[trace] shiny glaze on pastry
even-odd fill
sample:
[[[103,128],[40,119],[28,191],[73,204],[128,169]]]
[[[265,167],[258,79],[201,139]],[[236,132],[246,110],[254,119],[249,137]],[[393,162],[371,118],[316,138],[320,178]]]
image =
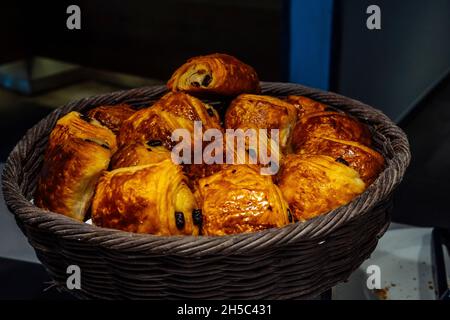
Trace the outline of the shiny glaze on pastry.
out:
[[[320,155],[291,155],[285,157],[279,174],[277,178],[278,185],[284,197],[288,203],[295,219],[299,221],[304,221],[328,212],[351,201],[356,196],[365,191],[365,184],[361,179],[357,171],[331,157]]]
[[[194,225],[193,213],[197,206],[194,196],[188,187],[186,179],[180,166],[173,164],[171,160],[164,161],[147,165],[122,168],[108,172],[104,172],[98,183],[92,205],[92,215],[93,223],[98,226],[118,229],[131,232],[144,233],[159,235],[198,235],[198,226]]]
[[[297,118],[297,110],[292,104],[274,97],[260,95],[242,94],[233,100],[225,115],[225,128],[238,129],[267,129],[270,137],[270,129],[279,129],[280,146],[282,150],[287,148],[289,144],[292,131],[295,125]]]
[[[190,59],[174,72],[167,84],[168,88],[173,91],[184,91],[190,93],[201,93],[216,94],[228,96],[237,95],[241,93],[259,93],[260,89],[258,76],[252,67],[229,55],[223,54],[213,54],[209,55],[195,57]]]
[[[183,128],[190,131],[193,139],[194,121],[202,121],[203,130],[214,128],[222,131],[220,124],[218,115],[214,108],[204,103],[198,99],[182,92],[170,92],[165,95],[152,106],[138,111],[123,123],[118,138],[119,145],[123,145],[135,141],[155,143],[159,143],[170,150],[178,143],[171,140],[172,132],[176,129]]]
[[[110,167],[112,170],[124,167],[128,167],[135,166],[151,164],[160,162],[167,159],[171,159],[171,152],[167,149],[160,145],[156,145],[150,146],[149,144],[141,142],[132,142],[121,147],[113,156],[111,160]]]
[[[294,151],[298,152],[306,141],[312,137],[327,137],[342,140],[355,141],[367,146],[370,146],[372,142],[371,137],[371,133],[367,127],[356,119],[344,113],[331,111],[331,112],[324,111],[306,114],[300,119],[293,130],[292,139],[292,146]]]
[[[71,217],[78,220],[83,220],[90,204],[98,178],[103,170],[107,169],[112,155],[117,149],[115,136],[112,131],[105,127],[95,120],[76,112],[71,112],[58,120],[50,135],[34,198],[34,203],[39,207]]]
[[[348,141],[325,137],[319,137],[308,140],[302,147],[300,153],[307,154],[325,155],[330,156],[344,164],[347,164],[358,172],[362,180],[368,185],[372,183],[384,168],[384,160],[383,156],[374,150],[360,143],[352,141]]]
[[[269,176],[261,176],[258,171],[247,165],[229,165],[217,173],[208,177],[199,180],[199,184],[196,195],[202,205],[203,223],[202,234],[214,236],[256,231],[276,227],[281,227],[289,223],[289,214],[288,207],[280,191]]]
[[[137,111],[127,104],[119,104],[121,105],[101,106],[92,109],[88,112],[88,116],[95,119],[105,126],[111,130],[117,135],[123,122]]]
[[[112,170],[125,167],[144,165],[161,162],[167,159],[171,160],[171,152],[163,146],[150,146],[146,143],[140,142],[133,142],[122,147],[114,154],[111,160],[110,167]],[[222,164],[207,164],[204,163],[200,164],[182,164],[183,171],[187,177],[189,187],[194,188],[196,182],[200,179],[213,174],[221,169]]]
[[[296,96],[292,95],[287,97],[287,102],[288,102],[294,105],[297,109],[299,118],[302,118],[305,114],[309,114],[314,112],[331,111],[337,111],[337,110],[331,107],[317,101],[304,96]]]
[[[212,175],[218,172],[230,164],[245,164],[250,166],[258,170],[262,165],[257,161],[251,163],[248,151],[244,150],[240,150],[243,152],[237,152],[237,145],[236,140],[233,149],[228,156],[228,153],[227,155],[227,151],[231,150],[231,143],[229,146],[226,142],[226,136],[225,139],[222,140],[222,145],[223,151],[221,157],[217,157],[217,160],[221,159],[221,163],[207,163],[205,162],[201,164],[184,164],[183,167],[185,172],[188,177],[190,182],[190,186],[194,187],[199,179],[207,177]],[[226,159],[228,157],[231,159]]]
[[[214,174],[222,169],[223,165],[224,164],[187,164],[183,165],[183,167],[184,172],[188,178],[189,182],[189,186],[193,189],[194,189],[198,180],[209,176]]]

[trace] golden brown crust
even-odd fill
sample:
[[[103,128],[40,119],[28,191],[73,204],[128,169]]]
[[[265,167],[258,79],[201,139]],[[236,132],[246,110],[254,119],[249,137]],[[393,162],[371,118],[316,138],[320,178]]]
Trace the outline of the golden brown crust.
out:
[[[357,142],[334,139],[332,138],[323,137],[321,138],[313,138],[307,141],[302,147],[300,153],[305,154],[327,155],[332,157],[342,163],[347,164],[358,172],[362,180],[369,186],[377,177],[384,168],[384,160],[383,156],[374,150]]]
[[[281,227],[289,223],[288,207],[279,190],[269,176],[261,176],[258,171],[246,165],[229,165],[217,173],[206,178],[200,180],[196,195],[202,205],[203,221],[203,234],[208,235],[223,235],[257,231],[274,227]]]
[[[126,104],[119,104],[121,105],[100,106],[90,110],[87,115],[97,120],[103,125],[111,130],[117,135],[123,122],[130,117],[136,112],[132,107]]]
[[[213,157],[218,161],[213,163],[205,161],[205,157],[203,160],[203,163],[199,164],[191,163],[193,164],[184,164],[183,167],[184,171],[189,179],[191,188],[194,188],[197,183],[199,179],[207,177],[213,175],[221,170],[229,164],[246,164],[253,167],[253,168],[258,169],[262,166],[258,160],[251,162],[250,160],[249,153],[245,150],[241,153],[237,153],[237,143],[233,144],[233,149],[231,152],[231,145],[226,144],[226,136],[225,139],[221,140],[222,151],[221,156]],[[204,153],[207,153],[206,148],[203,148]],[[226,153],[230,150],[230,154]]]
[[[303,221],[307,220],[328,212],[351,201],[356,196],[363,192],[365,188],[365,184],[360,178],[358,173],[352,168],[338,162],[331,157],[319,155],[287,155],[284,161],[277,179],[279,187],[289,205],[292,212],[296,220]]]
[[[313,137],[327,137],[342,140],[354,141],[370,147],[372,142],[370,130],[363,124],[356,119],[344,113],[338,112],[316,112],[304,115],[298,122],[293,130],[292,139],[292,146],[294,151],[299,152],[304,143]]]
[[[288,147],[290,141],[291,133],[295,125],[297,118],[297,112],[295,107],[291,104],[277,98],[263,95],[258,95],[242,94],[233,100],[225,115],[225,127],[233,129],[243,129],[244,131],[248,129],[267,129],[270,138],[270,129],[279,129],[280,146],[283,151]]]
[[[162,146],[149,146],[148,144],[141,142],[133,142],[123,146],[115,153],[111,159],[110,167],[112,170],[124,167],[138,166],[161,162],[162,161],[167,159],[171,159],[171,155],[170,151]]]
[[[95,120],[82,115],[76,112],[71,112],[59,120],[51,133],[46,151],[42,170],[38,182],[34,198],[35,204],[40,207],[80,220],[84,219],[86,212],[89,207],[97,180],[103,170],[107,169],[111,155],[117,150],[115,135],[108,129]]]
[[[134,141],[149,142],[160,142],[165,147],[170,150],[178,143],[171,140],[172,133],[175,129],[184,128],[190,131],[193,139],[194,121],[202,121],[203,131],[212,128],[222,130],[217,112],[210,106],[205,104],[198,99],[182,92],[170,92],[164,96],[152,106],[138,111],[123,123],[118,138],[119,145],[124,145]]]
[[[220,171],[223,166],[223,164],[207,164],[204,163],[200,164],[187,164],[183,165],[183,169],[185,173],[189,180],[189,186],[193,189],[194,189],[199,179],[201,179],[209,176],[212,175],[217,172]]]
[[[292,104],[297,108],[298,112],[298,117],[301,118],[306,114],[315,113],[313,112],[332,111],[337,111],[332,108],[324,104],[304,96],[296,96],[292,95],[287,97],[287,102],[291,103]]]
[[[164,161],[147,165],[122,168],[109,172],[104,172],[98,183],[92,205],[92,217],[94,224],[99,226],[118,229],[131,232],[146,233],[158,235],[198,235],[198,227],[193,224],[192,212],[197,206],[194,196],[186,185],[186,178],[182,173],[181,167],[173,164],[171,160]]]
[[[223,54],[210,54],[212,55],[200,56],[189,59],[186,63],[176,70],[167,84],[168,88],[173,91],[182,91],[190,93],[203,93],[225,95],[237,95],[241,93],[259,93],[260,89],[258,76],[252,67],[229,55]]]

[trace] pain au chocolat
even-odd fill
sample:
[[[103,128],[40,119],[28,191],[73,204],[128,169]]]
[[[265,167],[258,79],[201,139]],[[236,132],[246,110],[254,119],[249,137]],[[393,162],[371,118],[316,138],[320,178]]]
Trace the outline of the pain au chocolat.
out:
[[[301,154],[309,154],[330,156],[339,161],[350,166],[357,171],[364,182],[369,185],[375,180],[384,167],[384,160],[383,156],[371,147],[372,143],[371,135],[366,125],[360,122],[355,118],[343,112],[308,98],[300,96],[290,96],[286,99],[296,106],[299,112],[299,120],[294,130],[292,142],[294,152]]]
[[[88,116],[95,119],[105,126],[111,130],[117,135],[123,122],[137,111],[127,104],[121,104],[119,105],[111,105],[113,106],[106,105],[97,107],[92,109],[88,111]]]
[[[331,157],[320,155],[288,155],[284,160],[277,178],[278,185],[284,197],[289,205],[294,218],[298,221],[305,221],[327,212],[349,202],[356,196],[365,191],[365,184],[356,171],[350,167],[337,161]]]
[[[355,118],[342,112],[330,111],[319,111],[304,114],[297,123],[293,131],[292,144],[294,151],[298,151],[306,141],[312,137],[323,136],[329,137],[342,140],[355,141],[367,146],[371,146],[372,142],[371,134],[367,126],[359,121]]]
[[[194,132],[194,121],[201,121],[202,127],[205,130],[212,128],[222,130],[220,123],[219,117],[214,108],[204,103],[199,99],[182,92],[169,92],[151,106],[140,110],[124,121],[118,136],[118,141],[119,145],[124,145],[133,141],[149,142],[151,144],[160,144],[170,150],[178,143],[172,140],[172,133],[177,129],[187,129],[193,138]]]
[[[186,178],[183,173],[181,167],[176,165],[170,160],[165,160],[160,162],[146,165],[121,168],[108,172],[104,172],[98,183],[92,205],[92,219],[94,224],[99,226],[118,229],[131,232],[144,233],[159,235],[194,235],[198,234],[199,227],[194,224],[193,213],[195,217],[197,204],[191,191],[188,187]]]
[[[271,176],[262,176],[254,167],[246,165],[231,165],[208,177],[200,179],[196,195],[201,206],[203,217],[203,223],[202,230],[204,235],[223,235],[254,231],[283,226],[289,223],[290,215],[287,204],[278,188],[272,181]]]
[[[343,140],[327,137],[319,137],[308,140],[303,146],[300,151],[301,154],[308,154],[325,155],[333,157],[336,160],[348,165],[357,171],[364,182],[369,185],[375,180],[384,167],[384,159],[382,155],[376,151],[358,142]]]
[[[97,181],[103,170],[107,169],[112,155],[117,149],[115,136],[112,131],[101,125],[98,121],[76,112],[71,112],[59,120],[51,133],[44,157],[43,166],[38,180],[37,187],[34,197],[34,203],[41,208],[60,213],[78,220],[83,220],[90,205]]]
[[[262,95],[242,94],[233,100],[225,115],[225,128],[248,130],[246,129],[266,129],[270,139],[270,129],[279,129],[279,140],[280,148],[284,150],[289,146],[291,134],[297,120],[297,112],[294,106],[290,103],[274,97]]]
[[[229,55],[225,54],[213,54],[209,55],[195,57],[190,59],[174,72],[167,84],[168,88],[173,91],[182,91],[194,94],[199,93],[214,94],[228,96],[234,96],[243,93],[260,93],[259,79],[255,71],[252,67]]]

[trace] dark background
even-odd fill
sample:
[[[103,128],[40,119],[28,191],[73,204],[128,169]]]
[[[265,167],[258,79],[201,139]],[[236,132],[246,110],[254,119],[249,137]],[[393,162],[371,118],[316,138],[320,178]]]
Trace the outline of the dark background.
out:
[[[192,0],[138,1],[85,1],[48,2],[4,1],[0,4],[0,36],[1,42],[0,63],[38,55],[75,63],[98,69],[117,71],[165,81],[176,67],[192,56],[216,52],[227,52],[254,66],[263,81],[293,81],[337,92],[361,100],[382,110],[396,121],[400,121],[443,79],[450,69],[450,0],[444,0],[379,0],[375,2],[366,0]],[[382,30],[371,31],[364,26],[367,18],[366,9],[371,3],[382,7]],[[71,3],[81,6],[82,30],[69,30],[65,27],[67,18],[66,9]],[[320,29],[328,20],[332,29],[329,36]],[[332,7],[332,13],[328,15],[325,10]],[[325,47],[320,45],[329,42],[331,46]]]
[[[283,71],[282,62],[287,56],[287,52],[282,50],[287,39],[283,32],[283,9],[286,1],[262,0],[189,0],[143,1],[58,1],[50,4],[41,1],[31,2],[11,2],[1,3],[0,36],[7,44],[0,55],[0,63],[31,55],[41,55],[81,64],[87,66],[130,73],[154,78],[167,79],[176,67],[192,56],[217,52],[226,52],[252,64],[259,72],[261,78],[274,81],[281,80]],[[69,30],[65,27],[67,18],[66,9],[70,4],[78,4],[81,9],[81,30]]]
[[[394,120],[399,121],[405,117],[420,101],[433,88],[448,74],[450,67],[450,0],[425,1],[421,0],[343,0],[335,2],[335,45],[333,50],[334,64],[332,72],[332,90],[354,98],[360,99],[380,108]],[[365,21],[367,16],[365,9],[372,4],[380,5],[381,11],[382,30],[372,31],[361,27],[361,21]]]

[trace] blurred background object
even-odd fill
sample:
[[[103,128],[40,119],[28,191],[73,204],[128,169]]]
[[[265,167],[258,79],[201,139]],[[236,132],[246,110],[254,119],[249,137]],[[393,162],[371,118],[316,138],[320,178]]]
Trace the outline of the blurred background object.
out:
[[[66,26],[68,0],[51,3],[2,2],[0,14],[0,36],[4,44],[0,56],[0,80],[5,88],[9,81],[3,77],[7,63],[22,61],[22,65],[39,57],[97,70],[105,70],[165,81],[176,68],[191,56],[216,52],[225,52],[236,56],[255,67],[264,81],[290,81],[337,92],[359,99],[379,108],[396,121],[403,119],[421,99],[447,75],[450,69],[450,0],[421,1],[379,0],[377,4],[381,10],[381,30],[370,30],[366,27],[367,7],[373,3],[367,0],[196,0],[136,1],[125,4],[118,1],[84,1],[76,2],[81,10],[81,30],[69,30]],[[55,65],[47,64],[48,68],[59,69]],[[32,71],[44,72],[43,67]]]

